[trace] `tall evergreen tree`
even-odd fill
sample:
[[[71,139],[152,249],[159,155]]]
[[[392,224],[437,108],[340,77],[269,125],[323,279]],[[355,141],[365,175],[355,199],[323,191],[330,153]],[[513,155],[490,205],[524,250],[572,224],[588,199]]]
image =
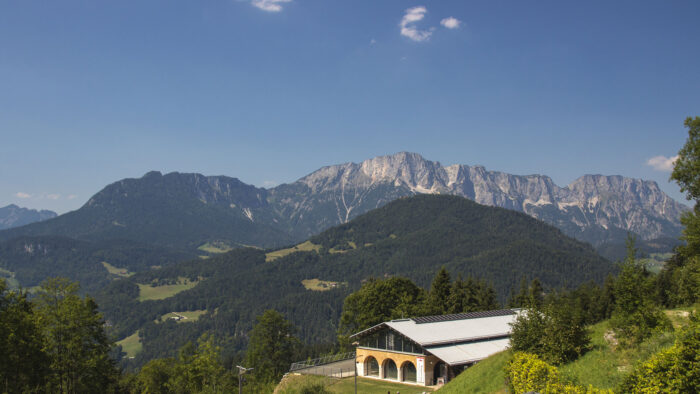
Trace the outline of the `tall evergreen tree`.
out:
[[[611,325],[616,334],[621,345],[626,346],[640,342],[651,335],[652,331],[657,328],[670,328],[670,323],[663,313],[653,302],[653,283],[643,264],[635,259],[636,251],[634,238],[630,236],[627,242],[627,256],[621,267],[620,273],[615,281],[614,289],[615,305],[611,320]]]
[[[450,274],[443,265],[438,272],[432,282],[428,299],[428,310],[431,314],[438,315],[448,313],[451,290],[451,281]]]
[[[534,307],[539,307],[542,305],[544,296],[544,290],[541,283],[538,278],[532,279],[532,281],[528,290],[528,300],[529,306]]]
[[[245,359],[245,367],[254,369],[255,379],[260,382],[267,382],[279,379],[289,368],[296,350],[300,342],[293,336],[294,328],[281,314],[273,310],[268,310],[258,317],[258,322],[253,328],[250,334],[250,339]]]

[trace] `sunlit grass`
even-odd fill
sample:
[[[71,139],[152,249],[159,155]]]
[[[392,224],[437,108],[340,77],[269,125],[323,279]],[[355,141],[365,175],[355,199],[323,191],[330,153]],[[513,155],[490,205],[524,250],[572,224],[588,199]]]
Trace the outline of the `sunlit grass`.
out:
[[[197,285],[200,281],[190,281],[189,279],[180,277],[182,278],[178,278],[178,283],[170,285],[151,286],[150,284],[138,284],[139,290],[139,294],[138,301],[155,300],[159,300],[171,297],[178,293],[192,288]]]
[[[141,351],[143,346],[138,335],[138,331],[133,334],[115,343],[122,346],[122,350],[126,353],[127,357],[134,357]]]
[[[325,281],[317,279],[306,279],[302,280],[302,284],[307,290],[318,291],[326,291],[330,290],[339,286],[344,286],[348,284],[345,282],[341,282]]]
[[[316,245],[309,241],[304,242],[290,248],[273,251],[266,254],[266,261],[268,262],[285,256],[297,252],[306,252],[315,251],[317,252],[321,249],[321,245]]]
[[[121,277],[129,277],[135,274],[127,269],[113,266],[107,262],[102,262],[101,264],[105,267],[110,274],[115,275]]]

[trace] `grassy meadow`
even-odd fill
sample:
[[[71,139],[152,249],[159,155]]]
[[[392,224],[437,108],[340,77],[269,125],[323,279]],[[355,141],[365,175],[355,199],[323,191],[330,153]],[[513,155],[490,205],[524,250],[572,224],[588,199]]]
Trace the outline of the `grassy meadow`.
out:
[[[197,285],[200,281],[190,281],[189,279],[180,277],[177,284],[168,285],[152,286],[149,284],[138,284],[139,290],[139,294],[138,301],[155,300],[162,300],[173,296],[182,291],[190,289]]]
[[[107,262],[103,262],[101,263],[110,274],[115,275],[121,277],[129,277],[131,276],[135,274],[127,269],[113,266]]]
[[[168,319],[177,317],[181,317],[181,319],[177,321],[179,323],[194,322],[198,320],[200,316],[201,316],[207,312],[207,310],[198,310],[194,311],[188,311],[174,312],[170,312],[161,316],[159,320],[160,322],[164,322]]]
[[[133,334],[121,340],[116,342],[116,344],[122,346],[122,350],[127,354],[127,357],[135,357],[142,349],[142,343],[141,343],[138,335],[138,331]]]
[[[318,252],[322,245],[316,245],[309,241],[304,242],[290,248],[283,249],[270,252],[265,255],[268,262],[285,256],[297,252],[305,252],[314,251]]]

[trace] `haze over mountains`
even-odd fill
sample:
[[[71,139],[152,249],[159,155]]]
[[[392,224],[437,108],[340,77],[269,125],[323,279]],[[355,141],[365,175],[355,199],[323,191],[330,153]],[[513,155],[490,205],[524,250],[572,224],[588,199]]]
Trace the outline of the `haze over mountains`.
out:
[[[227,176],[204,176],[199,174],[151,172],[138,179],[125,179],[109,185],[95,195],[80,209],[50,220],[0,232],[0,240],[20,235],[62,235],[82,239],[99,240],[123,238],[169,246],[193,248],[211,241],[222,241],[235,245],[270,247],[297,242],[401,197],[417,194],[448,194],[466,197],[481,204],[519,211],[558,227],[566,234],[598,246],[608,243],[623,243],[628,232],[636,233],[641,239],[678,238],[681,229],[679,217],[688,208],[663,193],[655,182],[616,176],[584,175],[565,187],[559,187],[546,175],[515,175],[487,170],[482,166],[455,165],[443,166],[414,153],[401,152],[393,155],[381,156],[358,163],[347,163],[324,167],[294,182],[268,189],[256,187]]]
[[[7,229],[53,218],[57,216],[55,212],[48,210],[39,210],[24,208],[11,204],[10,205],[0,208],[0,230]]]

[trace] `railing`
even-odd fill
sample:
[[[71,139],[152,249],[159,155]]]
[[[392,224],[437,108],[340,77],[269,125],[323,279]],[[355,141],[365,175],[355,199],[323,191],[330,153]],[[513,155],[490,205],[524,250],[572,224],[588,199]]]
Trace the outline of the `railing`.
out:
[[[322,365],[320,366],[310,367],[294,371],[289,373],[298,373],[306,375],[313,375],[324,376],[332,378],[343,378],[355,376],[355,372],[353,368],[346,368],[330,367]]]
[[[290,372],[296,371],[302,369],[312,368],[317,366],[346,360],[355,358],[355,352],[348,352],[348,353],[329,355],[322,357],[310,360],[292,363],[290,368]]]

